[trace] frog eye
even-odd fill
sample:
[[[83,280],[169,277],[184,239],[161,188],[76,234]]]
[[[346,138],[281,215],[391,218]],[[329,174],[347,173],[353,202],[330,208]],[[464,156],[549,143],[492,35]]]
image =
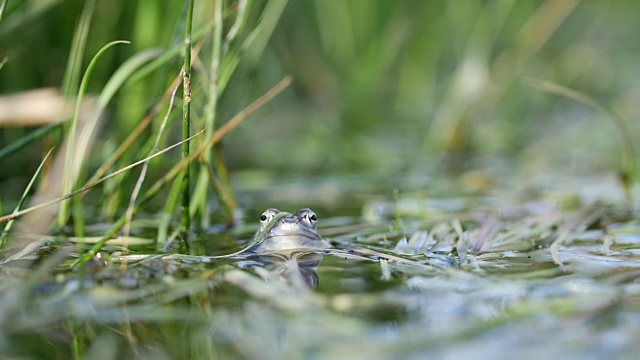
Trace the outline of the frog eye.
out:
[[[315,225],[318,219],[316,215],[313,211],[308,208],[305,208],[298,211],[295,216],[298,220],[299,219],[315,228]]]
[[[277,209],[269,208],[271,209],[267,209],[260,217],[260,221],[264,223],[267,223],[273,219],[279,212]]]
[[[317,222],[317,218],[316,214],[312,211],[308,209],[305,212],[304,216],[307,220],[307,221],[313,225]]]

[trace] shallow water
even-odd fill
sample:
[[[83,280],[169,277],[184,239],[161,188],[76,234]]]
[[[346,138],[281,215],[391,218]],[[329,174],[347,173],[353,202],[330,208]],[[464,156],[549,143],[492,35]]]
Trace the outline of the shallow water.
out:
[[[269,269],[254,258],[241,257],[223,259],[206,256],[233,253],[247,244],[256,228],[248,217],[236,228],[221,232],[219,227],[199,235],[194,247],[204,255],[155,255],[143,247],[135,249],[126,258],[106,250],[107,265],[79,273],[58,265],[57,271],[36,275],[28,269],[4,265],[0,292],[4,306],[0,318],[3,340],[0,345],[6,354],[63,358],[72,353],[91,355],[189,358],[234,356],[268,358],[314,357],[323,358],[498,358],[550,356],[568,358],[632,358],[640,348],[640,225],[637,210],[628,204],[602,200],[589,202],[575,192],[579,205],[568,206],[544,190],[524,198],[497,192],[454,197],[428,198],[410,191],[390,199],[364,195],[360,215],[354,214],[352,202],[332,218],[329,204],[318,202],[319,231],[335,248],[322,254],[322,263],[285,262]],[[309,205],[283,201],[288,211]],[[317,283],[305,281],[310,271],[317,271]],[[56,255],[56,244],[40,254]],[[260,204],[245,214],[259,213]],[[265,204],[276,201],[263,194]]]

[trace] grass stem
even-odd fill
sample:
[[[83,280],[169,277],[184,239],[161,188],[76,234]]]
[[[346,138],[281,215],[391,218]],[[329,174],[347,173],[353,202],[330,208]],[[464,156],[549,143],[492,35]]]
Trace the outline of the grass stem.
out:
[[[185,46],[183,88],[183,140],[189,138],[190,134],[190,117],[191,95],[191,63],[192,21],[194,0],[189,0],[185,34]],[[185,240],[190,226],[189,206],[190,202],[190,167],[187,163],[183,170],[182,185],[182,218],[181,223]],[[188,159],[190,154],[190,146],[188,141],[185,141],[182,146],[182,156],[183,160]]]

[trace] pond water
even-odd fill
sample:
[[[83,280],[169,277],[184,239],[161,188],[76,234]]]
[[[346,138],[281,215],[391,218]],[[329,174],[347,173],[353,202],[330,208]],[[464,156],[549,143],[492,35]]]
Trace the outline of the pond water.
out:
[[[71,271],[63,264],[46,272],[4,265],[1,289],[3,308],[0,314],[3,353],[19,356],[63,358],[70,353],[107,358],[136,357],[206,358],[227,357],[270,358],[490,358],[633,358],[640,346],[640,223],[634,202],[621,199],[615,183],[603,178],[603,190],[594,198],[590,181],[561,192],[557,184],[524,190],[494,190],[439,197],[411,190],[376,197],[376,186],[357,190],[343,185],[338,190],[322,179],[303,197],[294,195],[297,188],[310,186],[293,182],[270,189],[269,193],[253,191],[246,187],[238,193],[254,198],[254,208],[246,208],[240,225],[226,232],[215,226],[198,236],[194,244],[203,255],[161,255],[139,246],[123,257],[118,247],[108,247],[104,253],[107,264],[81,272]],[[247,245],[257,228],[260,211],[277,204],[279,208],[292,212],[302,207],[312,207],[319,215],[319,232],[334,248],[291,261],[286,259],[271,266],[253,257],[216,258],[208,256],[232,253]],[[72,247],[53,244],[40,264],[55,260],[59,247],[74,252]]]

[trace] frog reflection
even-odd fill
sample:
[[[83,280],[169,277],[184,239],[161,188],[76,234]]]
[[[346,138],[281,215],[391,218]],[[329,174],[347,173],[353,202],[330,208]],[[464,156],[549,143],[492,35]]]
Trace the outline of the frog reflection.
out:
[[[318,284],[318,276],[316,270],[322,259],[322,255],[311,251],[330,248],[330,244],[323,239],[316,231],[317,215],[308,208],[302,209],[295,214],[292,214],[269,208],[260,217],[260,228],[256,234],[256,239],[262,239],[246,251],[250,254],[254,254],[249,258],[259,263],[264,269],[268,270],[267,279],[278,279],[287,281],[295,285],[303,285],[314,289]]]

